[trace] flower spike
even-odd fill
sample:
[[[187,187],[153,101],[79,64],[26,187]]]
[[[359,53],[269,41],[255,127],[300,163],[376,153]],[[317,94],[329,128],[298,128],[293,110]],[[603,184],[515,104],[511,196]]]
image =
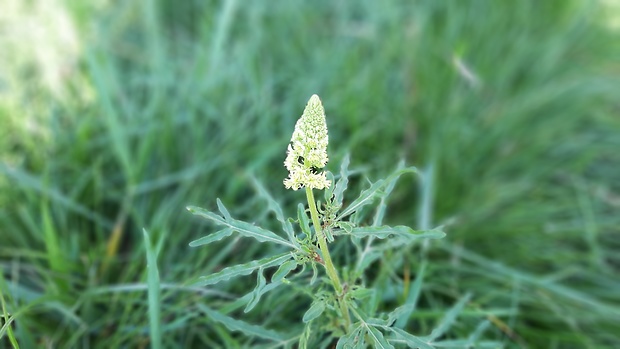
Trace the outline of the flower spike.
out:
[[[313,189],[324,189],[330,186],[331,182],[326,177],[324,172],[317,172],[324,167],[328,161],[327,151],[328,139],[325,111],[319,98],[315,93],[309,100],[300,119],[297,122],[287,152],[287,156],[284,164],[289,172],[289,176],[284,180],[284,184],[287,189],[297,190],[303,187],[307,187]]]

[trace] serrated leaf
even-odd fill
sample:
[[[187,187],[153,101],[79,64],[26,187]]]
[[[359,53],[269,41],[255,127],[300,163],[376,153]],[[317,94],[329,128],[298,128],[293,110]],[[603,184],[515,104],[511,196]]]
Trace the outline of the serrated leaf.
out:
[[[254,176],[250,176],[253,184],[259,195],[260,196],[267,201],[268,207],[275,215],[277,220],[280,222],[284,230],[288,236],[290,241],[295,244],[296,243],[295,234],[291,222],[285,219],[281,206],[277,202],[269,193],[259,181]]]
[[[239,276],[248,275],[260,268],[266,268],[280,265],[293,257],[288,253],[279,255],[270,257],[259,260],[255,260],[247,263],[228,267],[216,273],[201,277],[199,281],[192,286],[205,286],[213,284]]]
[[[386,349],[392,349],[395,347],[389,343],[384,337],[382,333],[379,330],[372,326],[367,326],[368,332],[369,337],[371,338],[375,345],[375,348]]]
[[[316,301],[312,303],[311,307],[307,310],[303,316],[302,320],[305,324],[306,323],[313,320],[319,316],[323,313],[326,307],[326,305],[324,301],[320,300],[321,301]]]
[[[392,331],[396,336],[396,338],[403,340],[409,348],[430,349],[435,349],[429,342],[422,339],[416,336],[412,335],[405,331],[399,328],[393,327],[386,327],[386,329]]]
[[[443,231],[436,229],[424,231],[417,231],[405,226],[396,226],[392,227],[388,226],[384,226],[374,227],[370,226],[368,227],[356,227],[351,230],[351,233],[341,232],[337,233],[340,235],[351,235],[357,237],[369,237],[371,236],[379,239],[394,238],[401,238],[409,242],[414,240],[427,238],[428,239],[437,239],[445,237],[445,233]]]
[[[276,282],[280,281],[286,277],[290,272],[296,268],[298,264],[295,260],[291,260],[282,264],[278,269],[273,275],[271,279],[272,282]]]
[[[246,222],[237,220],[231,217],[225,218],[207,210],[193,206],[188,206],[187,208],[191,213],[208,219],[213,221],[217,224],[229,227],[241,235],[253,238],[260,242],[271,242],[287,246],[288,247],[295,248],[296,246],[290,242],[272,232],[262,228],[258,227]]]
[[[247,336],[254,336],[278,342],[282,342],[286,340],[285,336],[277,332],[258,325],[250,324],[241,320],[237,320],[212,309],[201,303],[197,303],[196,306],[203,312],[213,320],[222,324],[231,331],[238,331]]]
[[[208,235],[190,242],[188,246],[195,247],[208,244],[213,242],[218,241],[229,236],[235,231],[231,228],[226,228],[224,229],[219,231]]]
[[[439,324],[433,329],[431,333],[427,338],[430,342],[438,338],[446,332],[450,328],[469,300],[471,296],[470,294],[466,294],[445,314]]]

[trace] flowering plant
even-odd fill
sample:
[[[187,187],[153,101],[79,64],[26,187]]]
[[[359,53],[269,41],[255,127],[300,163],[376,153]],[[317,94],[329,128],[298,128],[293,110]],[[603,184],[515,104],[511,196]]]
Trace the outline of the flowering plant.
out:
[[[252,178],[253,185],[282,226],[280,234],[234,218],[221,201],[216,200],[220,214],[192,206],[187,207],[191,213],[205,218],[222,227],[219,231],[193,241],[189,246],[199,246],[218,241],[235,233],[279,246],[283,252],[238,265],[228,267],[200,278],[194,285],[206,286],[256,272],[258,280],[254,290],[241,299],[245,306],[246,313],[254,309],[265,294],[286,285],[296,285],[292,289],[312,298],[311,305],[302,317],[303,329],[285,333],[240,321],[202,304],[198,307],[214,321],[221,323],[231,330],[241,331],[250,336],[271,340],[284,347],[296,341],[301,348],[327,347],[336,342],[336,348],[361,347],[370,344],[384,348],[392,348],[394,343],[404,343],[411,347],[432,348],[431,343],[443,333],[438,331],[426,337],[417,337],[403,330],[416,304],[408,303],[385,315],[378,314],[377,293],[370,285],[374,282],[367,272],[374,261],[383,260],[387,265],[400,263],[412,246],[425,239],[438,239],[446,235],[439,229],[417,231],[405,226],[390,227],[383,224],[388,198],[400,176],[406,173],[418,173],[414,167],[406,167],[401,163],[391,175],[373,183],[345,206],[344,194],[349,182],[349,157],[345,157],[341,165],[338,178],[324,169],[329,159],[327,154],[328,138],[325,112],[319,96],[313,94],[295,126],[284,164],[289,173],[284,182],[285,187],[294,190],[305,189],[307,205],[300,204],[297,208],[297,219],[285,219],[283,209],[256,179]],[[350,255],[337,256],[340,267],[336,266],[330,253],[329,244],[341,245],[340,251],[352,251]],[[369,205],[377,203],[371,225],[366,225]],[[324,203],[317,203],[312,190],[323,190]],[[325,270],[327,277],[317,284],[318,266]],[[264,271],[277,267],[267,282]],[[311,277],[307,278],[306,266],[311,266]],[[392,250],[390,259],[384,255]],[[422,271],[416,281],[421,283]]]

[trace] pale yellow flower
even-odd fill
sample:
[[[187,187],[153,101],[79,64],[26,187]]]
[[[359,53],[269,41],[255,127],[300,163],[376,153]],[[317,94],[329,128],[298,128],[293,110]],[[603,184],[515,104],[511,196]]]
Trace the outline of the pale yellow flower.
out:
[[[327,150],[328,140],[327,127],[325,117],[325,112],[319,97],[315,94],[310,99],[302,115],[296,124],[287,152],[287,156],[284,164],[289,172],[289,176],[284,181],[285,188],[296,190],[303,187],[315,189],[323,189],[329,187],[331,183],[326,177],[325,172],[317,172],[324,167],[328,161]]]

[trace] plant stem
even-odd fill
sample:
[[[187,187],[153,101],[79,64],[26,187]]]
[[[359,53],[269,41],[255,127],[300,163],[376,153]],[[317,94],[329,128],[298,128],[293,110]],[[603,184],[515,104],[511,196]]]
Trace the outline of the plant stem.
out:
[[[329,277],[336,292],[338,302],[346,323],[345,330],[347,332],[351,322],[348,308],[343,299],[344,295],[343,288],[337,272],[333,264],[327,245],[326,239],[321,227],[313,193],[311,188],[306,187],[306,193],[311,215],[312,221],[315,228],[315,231],[324,262],[324,266]]]

